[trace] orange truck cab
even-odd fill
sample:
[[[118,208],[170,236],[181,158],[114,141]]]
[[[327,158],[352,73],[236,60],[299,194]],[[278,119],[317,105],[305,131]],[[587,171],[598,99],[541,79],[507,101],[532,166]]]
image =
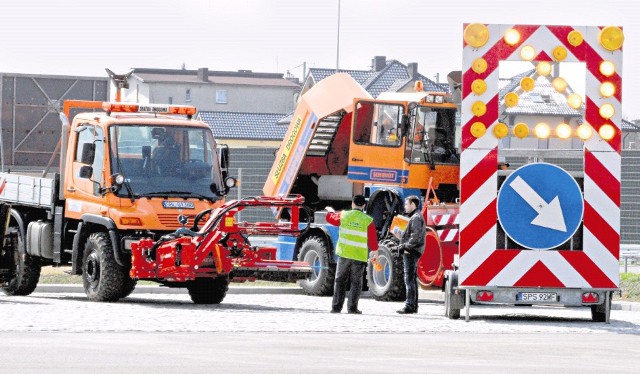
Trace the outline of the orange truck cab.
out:
[[[1,172],[0,201],[12,205],[9,232],[18,237],[12,256],[15,268],[9,281],[1,285],[8,295],[27,295],[35,289],[42,265],[71,265],[71,274],[82,275],[85,292],[91,300],[111,300],[126,296],[135,289],[135,281],[128,276],[131,265],[131,243],[143,237],[156,239],[180,227],[178,216],[194,217],[201,211],[222,205],[225,195],[236,182],[227,175],[228,147],[217,145],[209,126],[192,118],[196,111],[195,107],[112,102],[66,101],[62,115],[60,170],[51,177]],[[87,108],[87,112],[77,114],[70,124],[67,116],[73,108]]]

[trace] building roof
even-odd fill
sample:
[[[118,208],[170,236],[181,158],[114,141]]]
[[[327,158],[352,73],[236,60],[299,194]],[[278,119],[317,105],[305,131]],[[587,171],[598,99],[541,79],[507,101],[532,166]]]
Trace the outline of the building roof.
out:
[[[234,139],[257,140],[282,140],[286,132],[289,123],[284,124],[278,124],[279,120],[287,114],[269,113],[248,113],[232,112],[210,111],[202,111],[197,113],[196,118],[206,123],[211,127],[216,139]]]
[[[285,78],[282,73],[257,73],[246,70],[240,70],[236,72],[224,71],[214,71],[203,68],[197,70],[169,69],[137,68],[133,68],[133,76],[139,80],[146,83],[164,83],[215,84],[250,85],[261,86],[273,86],[297,88],[301,85],[293,81]]]
[[[537,75],[535,69],[532,69],[507,79],[500,79],[500,88],[499,95],[500,103],[506,93],[515,92],[519,95],[518,105],[514,107],[505,109],[506,114],[515,115],[539,115],[541,114],[554,116],[577,117],[582,117],[581,111],[571,108],[567,103],[565,95],[556,91],[547,77]],[[535,78],[535,84],[534,89],[528,92],[519,89],[521,79],[528,76]],[[572,93],[571,88],[567,87],[568,92]]]
[[[623,119],[622,120],[621,127],[623,131],[630,132],[640,132],[640,125],[636,124],[633,122]]]
[[[383,68],[378,71],[372,70],[345,70],[339,69],[339,72],[347,73],[370,93],[373,97],[377,97],[380,93],[388,91],[397,91],[418,80],[423,82],[424,91],[449,92],[449,85],[446,83],[437,83],[418,73],[413,80],[410,74],[408,66],[396,60],[388,60]],[[316,83],[329,76],[336,73],[336,69],[310,68],[308,76]]]

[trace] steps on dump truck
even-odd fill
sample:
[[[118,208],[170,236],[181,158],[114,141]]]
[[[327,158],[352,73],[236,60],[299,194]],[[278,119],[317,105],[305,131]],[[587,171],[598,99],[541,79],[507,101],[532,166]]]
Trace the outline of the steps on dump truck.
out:
[[[317,128],[306,155],[309,156],[318,156],[323,157],[327,155],[331,144],[336,136],[337,130],[342,120],[343,114],[340,115],[328,116],[324,118],[318,123]]]

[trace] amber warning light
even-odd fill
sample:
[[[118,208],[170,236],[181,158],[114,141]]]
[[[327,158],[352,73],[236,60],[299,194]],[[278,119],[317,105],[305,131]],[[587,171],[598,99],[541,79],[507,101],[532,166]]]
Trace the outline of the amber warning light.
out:
[[[113,112],[142,113],[153,113],[172,114],[192,116],[196,113],[196,108],[192,106],[170,105],[146,104],[137,104],[114,102],[104,102],[102,106],[103,110],[110,113]]]

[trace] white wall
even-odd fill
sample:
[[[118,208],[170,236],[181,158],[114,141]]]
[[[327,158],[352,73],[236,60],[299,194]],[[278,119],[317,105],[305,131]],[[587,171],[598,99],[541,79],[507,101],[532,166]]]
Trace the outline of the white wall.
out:
[[[287,113],[294,110],[294,95],[298,92],[298,88],[294,87],[264,86],[234,85],[220,85],[208,83],[199,84],[195,83],[144,83],[132,77],[129,89],[124,90],[123,97],[125,101],[134,102],[165,104],[169,103],[169,97],[173,98],[172,103],[178,105],[192,105],[202,111],[216,111],[262,113]],[[216,90],[227,90],[227,104],[216,103]],[[187,101],[186,92],[189,88],[191,92],[191,101]],[[115,99],[115,89],[113,86],[111,100]]]

